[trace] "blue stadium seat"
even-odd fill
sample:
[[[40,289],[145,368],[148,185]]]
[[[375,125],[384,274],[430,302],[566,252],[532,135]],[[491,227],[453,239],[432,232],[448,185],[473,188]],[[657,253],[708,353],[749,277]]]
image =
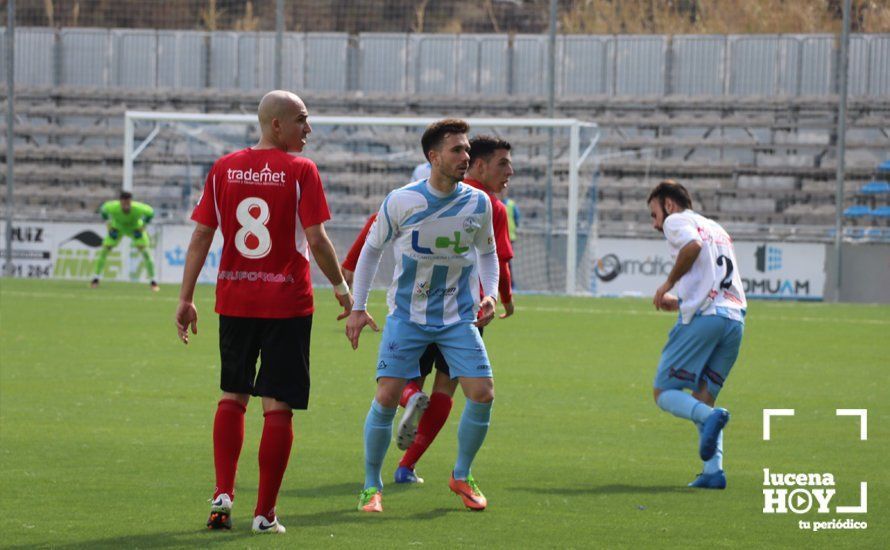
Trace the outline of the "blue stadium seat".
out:
[[[853,205],[844,210],[844,216],[851,218],[857,218],[867,216],[872,212],[868,206],[864,205]]]
[[[871,216],[879,218],[890,218],[890,205],[886,205],[877,208],[871,211],[870,214]]]
[[[870,181],[862,186],[859,193],[871,195],[875,195],[887,193],[890,193],[890,182],[882,181]]]

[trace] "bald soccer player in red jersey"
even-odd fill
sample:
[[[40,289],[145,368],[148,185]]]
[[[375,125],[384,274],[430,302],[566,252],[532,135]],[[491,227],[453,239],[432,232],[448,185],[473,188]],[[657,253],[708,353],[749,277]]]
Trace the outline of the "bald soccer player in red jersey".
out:
[[[216,311],[219,315],[222,397],[218,404],[213,427],[213,441],[216,484],[207,525],[209,529],[230,529],[236,470],[244,436],[244,415],[251,395],[262,397],[264,423],[259,452],[259,485],[252,529],[255,533],[285,533],[285,527],[279,522],[274,508],[293,442],[292,409],[307,409],[309,394],[309,344],[314,307],[309,265],[309,250],[334,289],[335,297],[344,310],[339,319],[348,317],[353,301],[339,267],[337,255],[322,225],[331,218],[317,167],[311,160],[291,154],[302,150],[311,131],[306,106],[296,94],[280,90],[267,93],[258,106],[261,139],[255,146],[226,155],[214,163],[191,219],[197,222],[186,258],[179,304],[175,317],[179,337],[187,345],[190,331],[197,335],[197,313],[193,301],[194,287],[217,228],[222,232],[224,242],[216,289]],[[255,368],[258,356],[262,360],[259,371]]]

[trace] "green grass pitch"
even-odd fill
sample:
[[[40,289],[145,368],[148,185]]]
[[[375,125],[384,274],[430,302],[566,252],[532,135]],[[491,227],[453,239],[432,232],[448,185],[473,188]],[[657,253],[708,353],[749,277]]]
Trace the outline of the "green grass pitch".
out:
[[[218,396],[217,326],[211,286],[198,288],[199,333],[187,348],[177,341],[172,319],[178,289],[168,285],[155,295],[144,285],[106,283],[93,292],[82,282],[1,280],[0,362],[0,547],[297,547],[318,548],[501,547],[505,548],[668,547],[885,547],[890,526],[890,443],[890,307],[876,306],[753,302],[750,306],[743,349],[719,402],[734,415],[726,431],[725,460],[729,486],[726,491],[697,491],[684,487],[700,471],[693,425],[658,410],[651,398],[651,379],[674,315],[655,312],[648,300],[518,296],[515,318],[495,321],[485,335],[496,377],[496,397],[490,433],[474,464],[474,473],[491,504],[484,513],[467,513],[447,488],[463,397],[457,397],[452,417],[417,469],[427,484],[409,487],[386,485],[383,515],[368,516],[354,510],[363,475],[362,426],[374,388],[374,367],[379,335],[365,330],[358,352],[350,350],[328,289],[317,291],[312,346],[313,391],[309,411],[294,414],[295,443],[277,507],[288,532],[284,537],[257,537],[249,534],[258,477],[256,459],[262,423],[258,401],[249,408],[231,533],[204,530],[213,480],[210,430]],[[831,472],[837,483],[831,514],[763,514],[763,468],[776,472]],[[868,522],[867,530],[802,531],[798,521],[825,521],[837,518]],[[763,408],[794,408],[797,416],[773,420],[772,441],[762,441]],[[834,416],[837,408],[868,409],[868,441],[860,441],[858,418]],[[868,483],[868,514],[837,514],[833,507],[858,505],[860,480]],[[381,324],[385,315],[382,293],[374,293],[370,310]],[[390,480],[400,454],[392,444],[383,477]]]

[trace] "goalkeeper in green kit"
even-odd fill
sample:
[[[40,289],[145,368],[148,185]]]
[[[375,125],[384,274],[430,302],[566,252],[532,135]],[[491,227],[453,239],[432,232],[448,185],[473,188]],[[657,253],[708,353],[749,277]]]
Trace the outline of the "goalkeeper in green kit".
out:
[[[102,204],[99,211],[103,219],[107,221],[108,235],[103,241],[101,250],[98,255],[94,277],[91,283],[91,288],[96,288],[99,284],[101,275],[104,270],[108,254],[112,249],[118,245],[124,235],[129,236],[136,247],[142,255],[150,281],[151,290],[157,292],[160,288],[155,280],[154,263],[150,250],[150,239],[145,227],[153,218],[154,212],[151,206],[137,201],[133,201],[131,193],[125,191],[120,194],[119,200],[108,201]]]

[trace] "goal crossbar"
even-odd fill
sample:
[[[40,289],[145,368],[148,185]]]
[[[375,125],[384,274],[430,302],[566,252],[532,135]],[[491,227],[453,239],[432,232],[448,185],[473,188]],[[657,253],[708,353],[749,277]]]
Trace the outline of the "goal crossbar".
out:
[[[578,231],[579,169],[596,146],[599,136],[597,123],[569,118],[465,118],[466,122],[472,127],[535,128],[568,129],[570,138],[569,147],[569,174],[566,264],[566,294],[576,294],[576,274]],[[257,116],[253,114],[221,114],[145,111],[127,110],[124,119],[123,191],[133,191],[133,162],[158,134],[158,126],[139,145],[135,146],[135,125],[137,121],[152,122],[158,125],[162,123],[197,123],[210,124],[217,123],[258,124]],[[311,116],[311,125],[318,126],[356,125],[361,126],[403,126],[424,127],[445,117],[390,117],[368,116],[319,116]],[[594,130],[593,136],[585,150],[581,150],[581,128]]]

